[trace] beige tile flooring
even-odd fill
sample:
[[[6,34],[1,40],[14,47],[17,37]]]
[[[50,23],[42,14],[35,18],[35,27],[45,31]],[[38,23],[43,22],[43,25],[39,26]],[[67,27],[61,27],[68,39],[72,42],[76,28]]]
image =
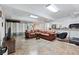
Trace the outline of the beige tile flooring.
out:
[[[76,45],[64,42],[61,42],[57,40],[52,41],[48,41],[43,39],[36,40],[35,38],[31,39],[24,40],[26,39],[19,37],[17,38],[16,39],[16,52],[11,54],[14,55],[74,55],[79,54],[79,46],[76,46]]]

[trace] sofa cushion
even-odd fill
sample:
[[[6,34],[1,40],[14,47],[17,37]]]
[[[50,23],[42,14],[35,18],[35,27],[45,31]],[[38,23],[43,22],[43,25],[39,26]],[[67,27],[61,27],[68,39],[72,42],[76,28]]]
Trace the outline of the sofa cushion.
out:
[[[36,33],[30,33],[30,35],[34,35]]]
[[[41,35],[48,36],[50,35],[46,33],[41,33]]]

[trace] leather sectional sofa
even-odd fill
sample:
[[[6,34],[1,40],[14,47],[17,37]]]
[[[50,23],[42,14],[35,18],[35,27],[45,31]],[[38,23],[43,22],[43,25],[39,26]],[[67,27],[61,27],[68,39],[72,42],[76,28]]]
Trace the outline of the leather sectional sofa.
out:
[[[27,31],[26,29],[25,34],[25,38],[35,38],[36,37],[35,32],[31,31]]]
[[[25,33],[25,37],[26,39],[29,38],[27,39],[32,38],[40,38],[51,41],[55,40],[56,36],[55,32],[51,32],[47,31],[36,30],[32,31],[33,30],[29,31],[26,30]]]

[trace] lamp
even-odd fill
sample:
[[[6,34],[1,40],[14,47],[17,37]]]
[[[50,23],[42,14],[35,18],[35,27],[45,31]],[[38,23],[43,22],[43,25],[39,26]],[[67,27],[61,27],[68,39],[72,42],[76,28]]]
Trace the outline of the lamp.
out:
[[[59,10],[55,5],[51,4],[50,3],[47,7],[47,9],[53,12],[58,12]]]
[[[29,16],[32,18],[38,18],[38,16],[32,15]]]

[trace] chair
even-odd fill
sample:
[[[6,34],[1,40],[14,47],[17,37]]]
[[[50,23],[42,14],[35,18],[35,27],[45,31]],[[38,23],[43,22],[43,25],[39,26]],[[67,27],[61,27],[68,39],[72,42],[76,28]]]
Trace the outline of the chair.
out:
[[[74,44],[79,45],[79,38],[73,37],[69,40],[69,44],[70,43]]]
[[[61,39],[65,39],[68,33],[66,32],[62,32],[64,33],[57,33],[57,37]]]
[[[0,47],[0,55],[2,55],[7,51],[7,47]]]

